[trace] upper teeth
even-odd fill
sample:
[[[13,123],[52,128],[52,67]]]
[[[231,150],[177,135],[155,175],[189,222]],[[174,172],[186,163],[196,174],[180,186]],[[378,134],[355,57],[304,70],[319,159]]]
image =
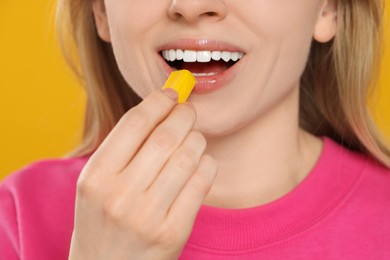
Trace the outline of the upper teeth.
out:
[[[231,60],[236,61],[240,59],[244,56],[244,53],[240,52],[217,51],[202,51],[184,50],[178,49],[176,50],[172,49],[170,50],[162,50],[162,54],[165,60],[169,61],[182,60],[185,62],[209,62],[212,60],[218,61],[222,59],[226,62]]]

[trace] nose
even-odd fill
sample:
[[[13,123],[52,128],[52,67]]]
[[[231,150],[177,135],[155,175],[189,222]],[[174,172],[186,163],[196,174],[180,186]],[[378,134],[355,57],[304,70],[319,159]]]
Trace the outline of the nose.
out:
[[[202,19],[208,19],[216,21],[222,20],[226,16],[227,8],[223,0],[172,0],[168,10],[168,14],[172,19],[177,20],[184,20],[189,23],[195,23]]]

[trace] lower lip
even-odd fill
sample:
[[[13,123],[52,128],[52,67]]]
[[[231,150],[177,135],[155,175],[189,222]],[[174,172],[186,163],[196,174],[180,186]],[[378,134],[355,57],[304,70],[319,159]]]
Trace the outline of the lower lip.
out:
[[[221,73],[216,74],[211,76],[195,76],[197,82],[192,92],[194,94],[204,94],[218,89],[226,85],[232,81],[237,73],[241,64],[242,59],[238,61],[233,65],[229,68]],[[167,71],[167,76],[169,76],[174,70],[166,63],[164,59],[160,56],[160,60],[162,61],[165,71]]]

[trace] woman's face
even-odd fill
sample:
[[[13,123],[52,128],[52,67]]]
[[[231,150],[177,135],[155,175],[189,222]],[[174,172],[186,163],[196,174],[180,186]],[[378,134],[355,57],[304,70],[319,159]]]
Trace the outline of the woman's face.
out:
[[[335,4],[324,0],[175,0],[95,0],[93,7],[99,35],[104,40],[112,43],[115,56],[120,70],[128,84],[143,98],[153,91],[161,88],[173,67],[188,69],[196,75],[198,84],[189,100],[194,105],[198,115],[195,127],[208,136],[219,136],[236,130],[248,124],[284,102],[299,86],[299,80],[306,64],[313,36],[319,41],[326,42],[335,35]],[[164,59],[163,54],[185,61],[168,62]]]

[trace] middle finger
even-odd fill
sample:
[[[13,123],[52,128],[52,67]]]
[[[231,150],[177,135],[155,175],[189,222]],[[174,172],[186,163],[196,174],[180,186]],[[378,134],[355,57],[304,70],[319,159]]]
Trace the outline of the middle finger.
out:
[[[131,190],[143,191],[147,190],[166,163],[172,154],[183,141],[193,127],[196,117],[194,108],[189,104],[178,104],[173,110],[169,116],[154,130],[133,159],[122,173],[123,178],[126,178],[126,183],[131,184]]]

